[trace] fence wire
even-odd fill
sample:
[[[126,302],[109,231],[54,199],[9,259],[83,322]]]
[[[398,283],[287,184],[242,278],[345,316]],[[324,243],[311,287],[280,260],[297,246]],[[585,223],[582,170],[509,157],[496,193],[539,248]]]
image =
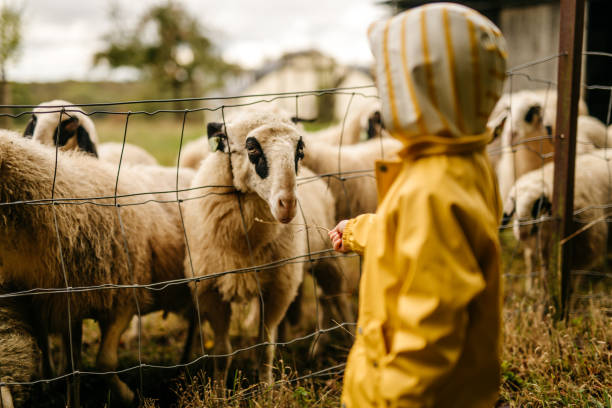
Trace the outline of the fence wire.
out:
[[[311,225],[298,199],[298,213],[292,223],[305,226],[306,253],[262,263],[256,260],[245,216],[243,199],[235,185],[207,185],[180,187],[181,168],[179,164],[184,145],[185,127],[188,117],[206,112],[220,114],[226,130],[226,111],[295,98],[295,118],[300,118],[299,101],[307,97],[319,98],[325,95],[346,96],[348,100],[340,125],[340,135],[336,158],[337,170],[321,172],[312,176],[296,177],[297,186],[324,180],[330,190],[332,181],[340,184],[342,196],[334,198],[349,203],[351,193],[346,183],[354,180],[375,178],[372,166],[358,169],[346,168],[342,159],[346,125],[356,100],[377,100],[375,86],[371,86],[208,98],[191,98],[160,100],[140,100],[46,107],[45,113],[59,113],[57,141],[62,118],[78,112],[92,118],[104,115],[125,116],[122,146],[114,186],[114,194],[82,197],[56,197],[56,177],[63,154],[56,142],[52,185],[49,197],[0,202],[0,212],[15,206],[28,207],[51,206],[58,264],[62,273],[63,288],[38,285],[14,288],[0,292],[0,302],[12,299],[30,299],[52,295],[66,295],[66,336],[70,368],[64,373],[30,381],[16,381],[0,378],[0,386],[31,386],[69,379],[77,379],[68,399],[78,406],[78,380],[88,376],[116,376],[138,371],[138,398],[146,398],[144,369],[173,370],[199,366],[207,361],[230,358],[254,351],[265,353],[265,348],[293,346],[301,342],[310,342],[311,353],[322,335],[338,332],[344,334],[356,325],[355,321],[321,322],[318,280],[313,265],[322,259],[337,262],[357,257],[354,255],[340,255],[329,249],[313,250],[312,238],[325,238],[320,229],[334,226]],[[193,296],[193,307],[183,316],[197,333],[199,353],[196,358],[174,364],[152,364],[143,361],[144,341],[142,319],[142,290],[155,294],[176,287],[185,287],[197,290],[205,283],[229,276],[252,274],[257,282],[259,317],[258,342],[224,353],[208,353],[205,341],[206,328],[203,324],[207,310],[201,310],[197,296]],[[564,54],[557,54],[508,70],[508,91],[496,109],[505,117],[499,135],[489,147],[488,152],[495,165],[504,196],[526,172],[517,165],[517,155],[529,154],[532,160],[530,172],[539,172],[543,181],[548,175],[544,170],[555,154],[550,145],[557,135],[546,127],[546,110],[556,103],[556,81],[546,78],[536,78],[524,71],[536,65],[554,62]],[[65,241],[62,237],[56,211],[70,206],[114,207],[129,283],[110,282],[93,285],[75,285],[70,280],[70,263],[65,260]],[[73,311],[74,295],[129,290],[137,323],[137,364],[129,367],[88,371],[81,368],[82,320]],[[180,113],[177,161],[174,188],[142,192],[125,192],[119,188],[130,119],[136,116],[150,117]],[[185,245],[185,274],[175,279],[143,283],[135,273],[130,248],[131,237],[124,223],[125,211],[133,206],[176,204],[182,237]],[[184,212],[186,203],[217,196],[235,200],[241,217],[241,231],[235,231],[245,237],[250,266],[230,269],[203,275],[196,274],[193,257],[199,249],[189,242]],[[294,264],[303,265],[312,273],[315,325],[306,334],[279,340],[268,333],[265,324],[266,308],[260,278],[261,274]],[[524,217],[514,214],[510,223],[500,226],[500,233],[508,239],[510,230],[514,231],[515,239],[505,245],[504,276],[507,281],[524,279],[530,291],[542,276],[541,267],[527,256],[539,256],[547,243],[542,233],[551,220],[542,201],[533,215]],[[604,211],[612,206],[612,174],[610,166],[606,164],[608,173],[603,188],[607,188],[607,200],[603,202],[594,201],[574,210],[576,224],[592,227],[593,222],[610,224],[612,214]],[[543,124],[535,132],[525,123],[524,98],[515,83],[518,78],[540,87],[539,114]],[[602,268],[598,265],[574,269],[574,279],[591,278],[609,283],[612,275],[607,263]],[[341,363],[288,380],[276,381],[274,386],[320,377],[341,375],[345,366]],[[188,109],[121,110],[123,106],[155,103],[162,106],[177,102],[192,102],[216,106],[200,106]],[[0,108],[11,109],[13,113],[0,113],[11,118],[19,119],[36,113],[33,105],[4,105]],[[605,91],[610,93],[606,127],[611,126],[612,86],[584,83],[583,89]],[[586,292],[574,294],[575,301],[589,301],[595,299],[610,299],[609,293]],[[593,157],[606,163],[610,160],[608,153],[608,138]],[[259,390],[249,389],[232,395],[231,399],[242,400],[253,397]],[[383,136],[379,136],[380,157],[390,157],[395,153],[384,149]],[[228,148],[227,159],[233,181],[232,149]],[[584,216],[593,211],[601,211],[603,216],[594,220]],[[525,257],[523,269],[517,271],[513,264],[520,261],[521,253]],[[612,54],[587,51],[586,56],[596,55],[612,58]],[[606,246],[599,255],[606,259],[609,237],[605,235]],[[530,230],[526,241],[519,233],[522,229]],[[550,196],[552,192],[542,189],[541,196]],[[515,207],[520,198],[518,191],[514,201]],[[578,140],[580,144],[588,145],[588,141]]]

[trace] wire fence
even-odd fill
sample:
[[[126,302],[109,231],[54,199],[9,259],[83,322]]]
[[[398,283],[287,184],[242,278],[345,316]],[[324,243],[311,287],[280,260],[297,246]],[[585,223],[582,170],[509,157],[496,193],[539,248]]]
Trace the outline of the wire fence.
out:
[[[314,275],[312,283],[315,323],[304,333],[289,339],[278,339],[265,335],[266,302],[261,280],[264,274],[294,265],[303,265],[304,272],[312,271],[316,262],[348,260],[354,263],[341,264],[342,276],[359,273],[358,256],[336,254],[331,248],[315,249],[315,241],[327,235],[321,231],[335,226],[312,224],[300,203],[292,225],[304,233],[306,250],[302,253],[261,262],[254,249],[258,244],[250,230],[244,191],[234,184],[210,184],[181,187],[181,177],[187,171],[179,165],[184,145],[186,123],[193,115],[208,112],[220,115],[224,129],[228,129],[228,117],[234,110],[295,98],[294,118],[300,118],[299,106],[301,99],[326,95],[345,96],[348,100],[344,116],[338,125],[339,144],[333,147],[336,170],[296,177],[298,187],[324,180],[330,190],[332,181],[341,184],[335,200],[349,201],[356,188],[346,184],[356,180],[374,180],[374,167],[352,168],[343,161],[348,121],[353,120],[351,107],[358,100],[378,100],[373,86],[210,98],[194,98],[47,106],[46,114],[58,113],[57,130],[65,119],[80,113],[94,119],[99,115],[123,116],[125,120],[121,153],[110,194],[66,195],[65,181],[58,177],[58,170],[67,156],[57,144],[45,154],[53,155],[51,185],[43,196],[5,200],[6,192],[1,192],[0,215],[5,218],[3,226],[9,225],[13,208],[21,208],[22,214],[41,208],[51,208],[54,243],[46,243],[57,251],[50,267],[64,281],[62,286],[43,285],[44,280],[0,281],[8,287],[0,295],[0,302],[21,299],[43,309],[59,296],[65,296],[61,310],[65,315],[65,325],[51,329],[64,337],[68,367],[63,373],[46,374],[44,378],[22,381],[0,378],[0,386],[33,386],[67,379],[76,382],[65,399],[79,405],[79,379],[91,376],[111,377],[137,372],[139,397],[146,398],[144,369],[162,371],[201,366],[204,362],[237,357],[272,346],[290,347],[303,342],[314,344],[324,335],[335,333],[351,336],[356,320],[321,321],[320,313],[327,304]],[[546,115],[556,106],[556,82],[546,78],[535,78],[523,71],[534,65],[557,62],[560,53],[508,70],[508,90],[493,113],[504,118],[496,123],[498,136],[487,149],[498,174],[506,215],[500,232],[504,238],[504,276],[507,281],[524,280],[531,291],[538,286],[546,267],[547,227],[553,219],[546,202],[552,193],[552,174],[549,170],[554,153],[552,142],[556,136],[553,119]],[[153,307],[143,290],[156,296],[168,296],[168,290],[179,287],[197,293],[199,286],[225,278],[252,275],[257,283],[259,334],[253,344],[216,354],[217,337],[212,348],[205,345],[206,321],[212,318],[198,300],[166,299],[167,303],[181,303],[179,314],[196,327],[198,356],[175,364],[152,364],[143,360],[144,337],[141,317],[153,310],[173,308]],[[577,279],[590,278],[608,288],[612,275],[606,257],[609,238],[607,231],[612,215],[604,210],[612,206],[612,174],[609,145],[612,103],[612,87],[585,83],[585,90],[603,90],[611,93],[602,144],[586,137],[581,139],[579,122],[579,152],[589,157],[589,164],[605,167],[600,177],[590,176],[589,184],[577,185],[577,190],[585,189],[586,201],[576,201],[575,222],[579,224],[578,235],[567,239],[599,240],[574,256],[578,259],[572,275]],[[180,114],[177,161],[174,167],[174,185],[127,192],[122,186],[122,171],[134,176],[123,158],[131,118],[167,115]],[[240,229],[234,232],[244,237],[246,265],[203,274],[194,267],[194,257],[202,249],[188,241],[190,225],[185,220],[185,204],[201,201],[213,197],[222,197],[232,202],[240,215]],[[83,260],[75,258],[62,218],[69,209],[85,208],[83,215],[95,207],[112,210],[118,226],[116,230],[123,254],[109,253],[104,257],[119,260],[127,275],[118,281],[75,284],[87,281],[75,267]],[[114,347],[104,342],[113,327],[127,328],[127,322],[112,324],[117,309],[81,311],[76,296],[97,296],[106,291],[124,299],[120,304],[138,317],[137,336],[137,364],[125,368],[99,363],[95,370],[85,370],[81,361],[82,319],[92,317],[100,321],[103,347]],[[131,209],[153,205],[173,209],[184,251],[175,277],[158,281],[139,276],[134,240]],[[277,381],[276,385],[343,373],[344,364],[340,363],[287,380]],[[3,115],[17,119],[39,114],[35,105],[0,106],[14,111]],[[514,88],[517,77],[541,85],[543,90],[528,94]],[[607,292],[590,291],[574,294],[575,302],[611,298]],[[154,111],[109,109],[145,103],[158,104],[161,108]],[[384,146],[385,138],[382,133],[377,140],[379,157],[393,157],[397,151]],[[335,293],[324,293],[328,297],[347,297],[352,303],[357,298],[354,286]],[[186,109],[163,109],[173,102],[193,102],[207,105]],[[530,175],[533,180],[525,202],[518,181]],[[233,181],[238,162],[231,159],[236,152],[228,145],[227,162]],[[42,274],[47,271],[27,269],[27,258],[37,255],[22,254],[24,265],[18,273]],[[250,398],[258,390],[250,389],[230,397],[239,400]],[[596,225],[606,225],[603,238],[590,236]],[[583,161],[579,160],[576,168],[577,180],[581,177]],[[607,53],[586,52],[587,60],[590,55],[612,57]],[[219,247],[217,257],[224,258],[226,248]],[[533,194],[533,182],[543,187]],[[359,192],[376,196],[375,189]],[[33,232],[24,228],[23,235],[31,237]],[[58,195],[58,183],[62,183],[62,193]],[[358,215],[349,207],[349,216]],[[92,249],[88,256],[95,257],[97,253]],[[46,314],[38,310],[40,320]]]

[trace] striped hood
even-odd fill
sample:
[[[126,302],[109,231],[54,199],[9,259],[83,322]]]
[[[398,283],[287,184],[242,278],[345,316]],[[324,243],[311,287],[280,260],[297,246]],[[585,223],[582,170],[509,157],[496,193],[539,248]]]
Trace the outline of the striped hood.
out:
[[[384,123],[393,135],[405,144],[407,153],[430,154],[470,151],[485,145],[489,138],[486,126],[489,115],[502,92],[506,65],[506,48],[504,39],[500,31],[490,20],[473,10],[460,5],[448,3],[435,3],[408,10],[385,21],[373,23],[368,30],[370,45],[376,61],[376,73]]]

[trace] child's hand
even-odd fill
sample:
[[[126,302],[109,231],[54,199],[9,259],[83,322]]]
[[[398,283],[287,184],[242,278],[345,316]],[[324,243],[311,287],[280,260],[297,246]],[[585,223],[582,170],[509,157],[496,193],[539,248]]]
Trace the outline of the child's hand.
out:
[[[344,253],[349,252],[349,249],[345,248],[343,244],[342,238],[344,229],[348,221],[349,220],[343,220],[338,223],[336,227],[329,232],[329,236],[333,246],[333,249],[338,252]]]

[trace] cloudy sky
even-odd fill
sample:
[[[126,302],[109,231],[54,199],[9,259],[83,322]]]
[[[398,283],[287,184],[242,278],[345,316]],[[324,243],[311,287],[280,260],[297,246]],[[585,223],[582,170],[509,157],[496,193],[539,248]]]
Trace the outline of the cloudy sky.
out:
[[[276,58],[286,52],[316,48],[344,63],[368,64],[372,59],[366,39],[366,30],[370,23],[389,14],[389,9],[377,4],[378,0],[203,0],[177,0],[184,4],[193,16],[197,16],[202,26],[227,60],[251,68],[259,66],[264,60]],[[8,71],[9,79],[15,81],[55,81],[69,79],[80,80],[129,79],[134,77],[134,73],[128,69],[111,71],[103,67],[93,68],[91,62],[93,54],[104,47],[102,36],[112,28],[108,18],[111,3],[107,0],[0,0],[5,3],[20,4],[24,9],[23,46],[18,60],[10,65]],[[121,9],[125,25],[134,24],[147,8],[162,1],[143,0],[137,1],[115,0]]]

